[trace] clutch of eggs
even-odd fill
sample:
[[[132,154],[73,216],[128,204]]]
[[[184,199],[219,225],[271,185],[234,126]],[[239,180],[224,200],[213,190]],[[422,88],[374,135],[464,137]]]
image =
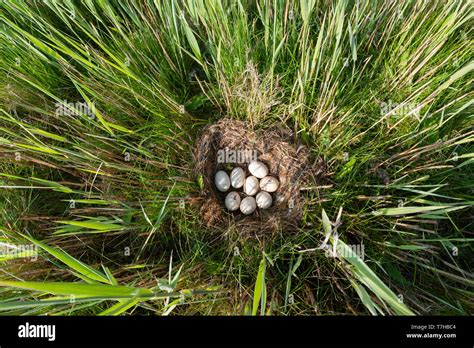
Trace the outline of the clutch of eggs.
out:
[[[252,214],[257,208],[262,209],[267,209],[272,206],[273,200],[270,193],[276,192],[280,185],[279,181],[276,177],[269,175],[269,169],[265,164],[259,161],[251,161],[248,166],[250,175],[246,176],[245,170],[240,167],[234,167],[229,176],[224,170],[218,171],[215,175],[214,182],[217,189],[221,192],[227,192],[231,187],[234,189],[242,189],[245,197],[242,199],[238,191],[231,191],[226,195],[224,203],[226,208],[230,211],[235,211],[239,209],[243,214],[248,215]]]

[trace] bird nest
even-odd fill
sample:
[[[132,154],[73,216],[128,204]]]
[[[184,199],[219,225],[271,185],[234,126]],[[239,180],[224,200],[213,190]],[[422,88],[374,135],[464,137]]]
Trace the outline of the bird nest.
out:
[[[312,177],[313,172],[309,164],[309,153],[306,147],[297,145],[292,132],[286,129],[276,128],[256,131],[249,129],[245,123],[236,120],[224,119],[205,128],[199,138],[195,155],[195,174],[202,177],[202,181],[200,214],[205,225],[210,228],[231,228],[241,233],[247,233],[255,235],[298,229],[303,214],[304,204],[304,199],[300,192],[301,186]],[[248,163],[250,159],[257,159],[268,166],[270,174],[277,177],[280,181],[280,186],[277,191],[273,193],[273,206],[264,210],[257,210],[253,215],[245,215],[239,211],[233,212],[226,210],[224,203],[226,193],[218,191],[214,182],[215,173],[220,170],[229,171],[238,165],[248,173]]]

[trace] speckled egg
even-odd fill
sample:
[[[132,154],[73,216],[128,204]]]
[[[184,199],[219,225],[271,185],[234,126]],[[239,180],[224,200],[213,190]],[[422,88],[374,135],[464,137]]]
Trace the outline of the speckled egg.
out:
[[[247,195],[252,196],[256,194],[259,190],[259,180],[254,176],[250,176],[246,178],[244,186],[244,191]]]
[[[260,189],[264,191],[271,192],[275,192],[278,188],[280,184],[278,179],[274,177],[270,176],[267,176],[260,180]]]
[[[233,169],[230,175],[230,178],[232,187],[237,188],[241,188],[243,185],[244,187],[245,179],[245,172],[242,168],[238,167],[237,167]]]
[[[268,175],[269,171],[267,166],[263,163],[259,161],[255,160],[254,160],[249,163],[248,168],[249,172],[254,176],[258,178],[263,178]]]
[[[222,171],[218,171],[215,175],[215,184],[217,189],[222,192],[226,192],[230,187],[230,179],[227,173],[226,172],[221,170]]]
[[[226,208],[230,211],[234,211],[239,209],[241,203],[241,199],[239,194],[237,192],[233,191],[229,193],[228,193],[225,199],[225,204]]]
[[[247,197],[242,200],[240,205],[240,209],[243,214],[248,215],[252,214],[256,209],[256,202],[254,197]]]
[[[260,191],[256,196],[256,202],[257,206],[261,209],[266,209],[272,206],[272,197],[269,193],[264,191]]]

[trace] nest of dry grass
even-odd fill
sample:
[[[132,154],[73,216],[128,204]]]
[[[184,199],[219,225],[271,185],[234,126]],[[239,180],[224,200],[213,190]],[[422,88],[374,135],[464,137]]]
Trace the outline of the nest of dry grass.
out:
[[[244,122],[228,119],[224,119],[205,128],[198,139],[195,157],[195,173],[203,177],[203,189],[201,190],[200,211],[203,223],[210,228],[221,228],[237,231],[241,234],[259,236],[263,234],[279,232],[283,231],[287,232],[297,229],[301,221],[305,204],[300,189],[309,180],[315,177],[314,167],[309,164],[309,153],[306,147],[297,144],[293,135],[288,129],[278,128],[256,131],[250,130]],[[257,210],[254,214],[247,216],[239,212],[230,212],[225,209],[224,200],[226,193],[219,192],[216,188],[214,182],[214,175],[219,170],[228,170],[237,165],[243,168],[248,173],[247,163],[236,164],[218,163],[218,151],[227,149],[251,152],[255,150],[259,160],[265,163],[269,168],[271,174],[278,177],[280,181],[280,188],[273,195],[274,204],[271,208],[264,210]]]

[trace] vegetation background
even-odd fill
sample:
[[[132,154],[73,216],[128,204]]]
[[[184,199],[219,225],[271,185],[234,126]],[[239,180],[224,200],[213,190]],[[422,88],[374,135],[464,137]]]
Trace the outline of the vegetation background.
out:
[[[0,1],[0,310],[2,314],[29,315],[222,314],[324,315],[345,314],[470,314],[474,313],[473,244],[473,125],[472,110],[473,46],[473,4],[468,1],[283,1],[279,0],[239,1],[198,0],[140,1],[10,1]],[[280,233],[270,238],[243,238],[231,223],[226,231],[204,227],[191,197],[199,196],[201,180],[192,169],[194,144],[203,127],[225,117],[244,121],[256,131],[276,126],[292,130],[311,153],[312,160],[324,159],[328,180],[310,185],[301,192],[306,201],[303,222],[298,233]],[[364,258],[351,255],[349,245],[364,245]],[[318,248],[325,239],[338,256]]]

